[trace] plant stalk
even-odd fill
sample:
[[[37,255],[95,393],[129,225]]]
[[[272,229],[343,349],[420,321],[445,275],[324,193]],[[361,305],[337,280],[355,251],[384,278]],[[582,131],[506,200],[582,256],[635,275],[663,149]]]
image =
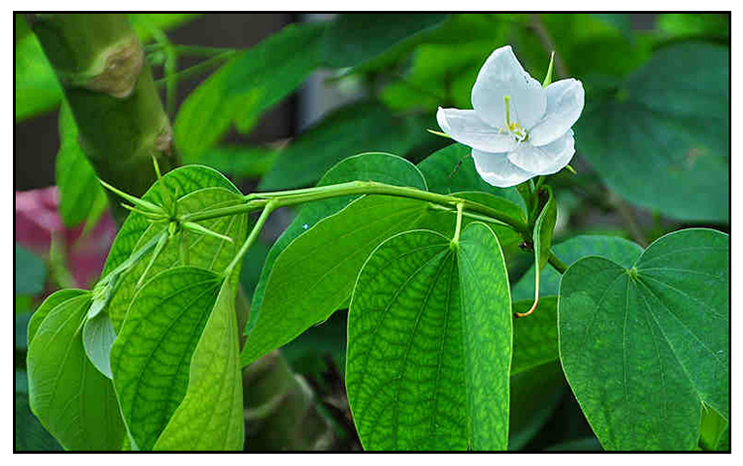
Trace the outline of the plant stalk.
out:
[[[27,17],[64,90],[64,97],[68,102],[78,128],[83,150],[100,178],[126,192],[141,196],[156,180],[150,157],[155,156],[164,173],[179,165],[181,161],[173,148],[171,126],[162,106],[151,72],[144,59],[144,51],[124,14],[34,14]],[[114,216],[120,226],[128,212],[119,206],[109,194]]]
[[[246,204],[211,210],[183,216],[182,221],[197,221],[259,210],[270,203],[274,203],[274,208],[283,207],[342,196],[371,194],[410,198],[433,203],[438,205],[455,209],[460,205],[468,213],[481,214],[493,221],[507,225],[528,238],[532,236],[526,223],[517,218],[473,201],[446,195],[424,191],[413,188],[396,186],[370,181],[354,181],[340,184],[279,192],[263,193],[253,193],[245,196]]]

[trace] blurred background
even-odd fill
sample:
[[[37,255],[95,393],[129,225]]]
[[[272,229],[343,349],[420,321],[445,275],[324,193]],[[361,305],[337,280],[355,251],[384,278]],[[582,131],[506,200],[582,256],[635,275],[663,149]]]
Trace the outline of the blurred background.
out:
[[[620,236],[645,246],[661,235],[686,226],[710,226],[729,233],[729,14],[302,14],[129,14],[146,52],[174,128],[176,147],[185,163],[203,163],[223,171],[244,193],[313,186],[326,170],[345,157],[368,151],[392,152],[416,163],[453,142],[426,132],[439,129],[434,116],[437,107],[471,108],[470,91],[481,65],[493,50],[509,43],[526,70],[541,82],[552,50],[556,51],[554,80],[573,76],[584,83],[587,104],[576,131],[575,175],[561,173],[551,178],[559,206],[556,242],[582,233]],[[79,192],[86,181],[61,169],[58,160],[77,160],[78,145],[60,126],[61,89],[21,14],[15,17],[15,90],[14,183],[16,210],[16,343],[16,449],[54,449],[58,446],[28,411],[25,377],[25,330],[32,311],[49,292],[67,286],[91,286],[97,279],[116,230],[98,186]],[[515,449],[600,449],[557,366],[514,378],[511,447]],[[342,378],[345,347],[345,312],[339,312],[285,347],[283,352],[296,371],[306,376],[329,408],[347,411]],[[242,284],[250,299],[271,246],[297,212],[286,208],[274,215],[243,263]],[[531,264],[529,256],[508,263],[514,281]],[[359,448],[352,429],[347,429],[347,449]],[[177,85],[166,91],[166,77],[176,76]]]

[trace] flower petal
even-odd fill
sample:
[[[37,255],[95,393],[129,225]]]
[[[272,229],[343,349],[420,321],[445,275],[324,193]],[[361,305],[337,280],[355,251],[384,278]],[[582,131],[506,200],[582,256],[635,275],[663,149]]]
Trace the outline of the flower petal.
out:
[[[551,84],[546,88],[547,102],[547,107],[544,117],[534,127],[529,130],[529,140],[533,146],[540,146],[551,143],[563,135],[567,130],[573,126],[580,116],[584,107],[585,93],[581,82],[571,78],[558,81]]]
[[[488,152],[507,152],[516,148],[516,141],[510,134],[504,133],[482,121],[476,114],[475,110],[444,109],[439,107],[437,114],[438,123],[442,130],[456,141],[476,149]]]
[[[529,142],[520,144],[517,150],[508,154],[508,160],[520,168],[538,175],[546,175],[556,173],[566,166],[570,161],[575,152],[574,147],[573,129],[569,129],[564,135],[551,143],[542,146],[536,147],[528,143]]]
[[[504,188],[517,185],[537,175],[519,168],[508,160],[507,153],[490,153],[473,149],[472,154],[476,168],[481,177],[488,183],[494,186]]]
[[[506,117],[504,96],[510,96],[510,119],[512,123],[518,122],[523,128],[529,128],[535,125],[544,115],[546,108],[546,92],[538,81],[531,77],[523,68],[516,58],[510,46],[504,46],[494,51],[486,61],[479,73],[475,84],[472,90],[472,104],[479,117],[487,123],[500,128],[505,128]]]

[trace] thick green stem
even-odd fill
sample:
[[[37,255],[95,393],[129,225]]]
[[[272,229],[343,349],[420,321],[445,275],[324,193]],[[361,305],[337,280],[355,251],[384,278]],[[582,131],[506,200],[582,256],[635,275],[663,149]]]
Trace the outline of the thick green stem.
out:
[[[165,172],[179,165],[180,161],[172,147],[172,134],[169,121],[164,111],[150,71],[145,62],[143,50],[124,14],[44,14],[29,16],[30,22],[63,87],[65,96],[77,124],[83,149],[99,177],[126,192],[141,196],[156,180],[150,156],[157,157],[159,165]],[[111,202],[116,220],[122,222],[127,213],[117,202]]]
[[[420,190],[413,188],[396,186],[370,181],[354,181],[333,185],[280,192],[262,193],[252,193],[245,197],[246,203],[242,205],[212,210],[184,216],[182,221],[197,221],[231,215],[258,210],[271,203],[277,208],[343,196],[372,194],[383,195],[416,199],[455,209],[459,205],[469,213],[480,214],[492,221],[496,221],[509,226],[526,237],[531,237],[531,233],[525,223],[519,219],[487,206],[465,199]]]

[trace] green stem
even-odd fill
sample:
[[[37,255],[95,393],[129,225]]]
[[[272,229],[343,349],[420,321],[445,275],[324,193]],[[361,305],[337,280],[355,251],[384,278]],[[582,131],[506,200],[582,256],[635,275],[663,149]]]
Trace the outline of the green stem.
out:
[[[455,232],[452,241],[453,244],[458,244],[460,236],[461,230],[462,221],[463,213],[463,204],[459,203],[456,210],[457,214]]]
[[[240,263],[242,259],[249,249],[251,245],[255,242],[267,219],[276,207],[276,201],[270,201],[265,207],[258,220],[252,229],[250,234],[241,248],[226,269],[224,275],[229,278],[236,265]]]
[[[567,265],[561,260],[560,260],[552,251],[548,260],[549,264],[559,273],[563,275],[567,268]]]
[[[271,200],[277,200],[277,208],[342,196],[371,194],[410,198],[454,208],[459,204],[463,205],[463,209],[472,213],[480,214],[490,217],[489,221],[497,221],[509,226],[529,239],[532,235],[526,224],[517,218],[481,204],[469,200],[441,194],[424,191],[415,188],[395,186],[371,181],[355,181],[347,183],[289,191],[269,193],[256,193],[250,194],[245,197],[247,204],[243,206],[236,206],[236,213],[253,210],[258,206],[264,205]],[[210,211],[187,218],[193,221],[195,216],[210,215]],[[199,220],[203,219],[211,217],[200,217]]]
[[[61,84],[78,128],[84,152],[99,177],[126,192],[141,196],[156,181],[150,157],[155,155],[164,172],[179,165],[180,161],[172,146],[172,132],[168,118],[164,110],[141,46],[125,14],[39,14],[27,16],[35,33]],[[109,194],[115,217],[120,225],[128,214]]]
[[[225,53],[236,53],[238,49],[223,47],[192,46],[188,45],[171,45],[171,48],[180,56],[211,57]],[[159,43],[144,46],[145,51],[149,53],[164,49],[164,45]]]
[[[160,79],[154,82],[157,86],[161,86],[167,83],[169,78],[179,80],[186,79],[199,74],[220,64],[220,62],[224,61],[230,58],[234,54],[231,52],[224,52],[223,54],[213,57],[198,64],[181,71],[176,72],[165,78]]]
[[[166,85],[166,112],[169,118],[173,118],[175,114],[178,80],[176,77],[178,56],[174,47],[169,40],[164,32],[160,29],[151,24],[148,24],[150,30],[157,42],[162,45],[166,58],[164,66]]]

